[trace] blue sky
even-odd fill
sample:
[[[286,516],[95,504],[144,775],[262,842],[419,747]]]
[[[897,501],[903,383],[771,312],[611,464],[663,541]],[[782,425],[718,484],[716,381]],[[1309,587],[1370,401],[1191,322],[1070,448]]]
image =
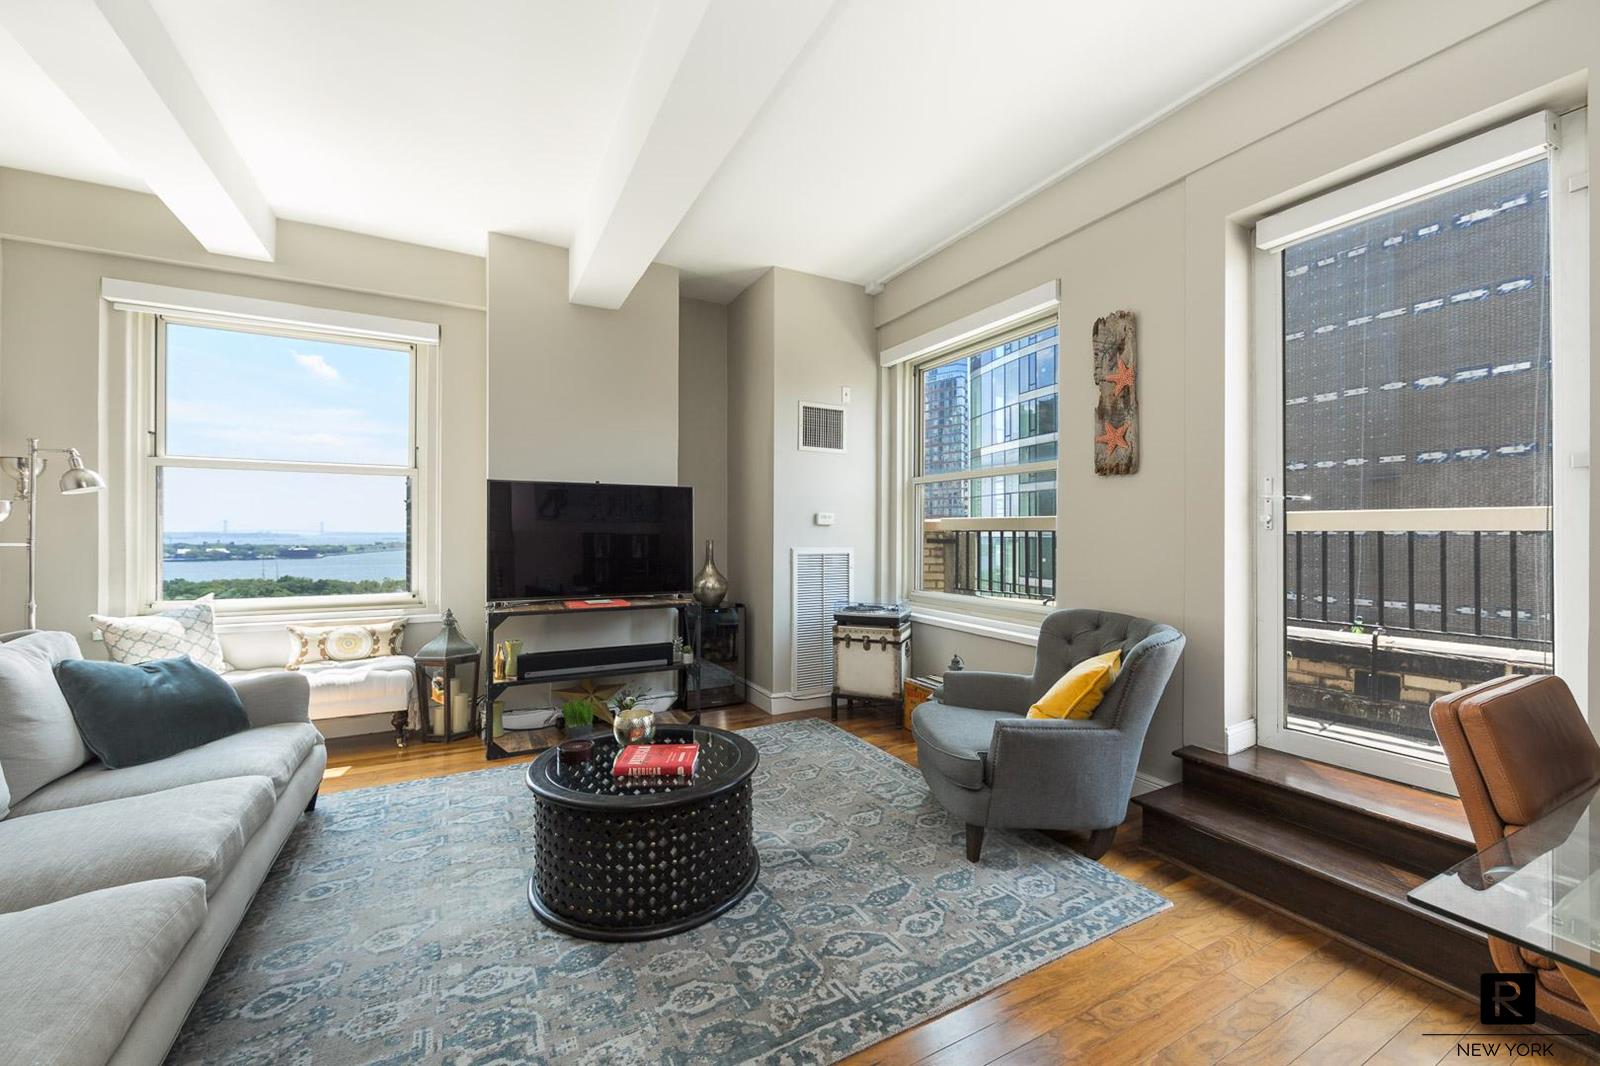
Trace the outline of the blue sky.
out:
[[[167,450],[170,455],[394,465],[408,464],[410,357],[406,351],[278,337],[173,323],[167,331]],[[163,481],[163,527],[169,531],[217,531],[225,520],[230,531],[350,531],[399,532],[405,528],[404,477],[166,469]]]

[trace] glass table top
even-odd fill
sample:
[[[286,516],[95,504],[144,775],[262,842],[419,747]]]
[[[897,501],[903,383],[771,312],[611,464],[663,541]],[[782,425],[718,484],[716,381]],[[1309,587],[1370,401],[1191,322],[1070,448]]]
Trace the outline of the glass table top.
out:
[[[1413,903],[1593,974],[1600,975],[1600,789],[1590,789],[1498,843],[1414,888],[1407,896]]]
[[[753,744],[737,734],[705,726],[658,726],[652,744],[696,743],[700,746],[695,773],[685,782],[662,783],[659,779],[615,778],[611,766],[621,747],[610,733],[597,733],[589,738],[593,749],[582,759],[566,758],[559,746],[545,752],[529,766],[525,780],[534,794],[579,806],[643,806],[701,798],[724,787],[731,787],[751,774],[759,760]]]

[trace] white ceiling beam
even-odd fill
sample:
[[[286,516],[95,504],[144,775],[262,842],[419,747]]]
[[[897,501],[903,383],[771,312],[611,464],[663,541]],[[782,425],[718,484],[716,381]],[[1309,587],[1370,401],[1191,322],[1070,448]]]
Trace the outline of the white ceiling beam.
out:
[[[833,7],[836,0],[661,0],[597,177],[589,206],[578,224],[569,258],[569,298],[575,303],[613,309],[620,307]]]
[[[273,259],[276,218],[150,3],[142,0],[0,0],[0,21],[113,148],[207,250],[214,253],[259,260]]]

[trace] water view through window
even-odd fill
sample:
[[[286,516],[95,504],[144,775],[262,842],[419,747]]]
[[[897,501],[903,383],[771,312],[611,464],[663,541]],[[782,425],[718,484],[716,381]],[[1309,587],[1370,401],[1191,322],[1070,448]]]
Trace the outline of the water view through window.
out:
[[[227,599],[384,594],[409,591],[415,586],[410,535],[414,476],[411,463],[412,351],[404,349],[171,322],[165,326],[163,434],[154,476],[160,538],[159,589],[164,600],[185,600],[208,594]]]

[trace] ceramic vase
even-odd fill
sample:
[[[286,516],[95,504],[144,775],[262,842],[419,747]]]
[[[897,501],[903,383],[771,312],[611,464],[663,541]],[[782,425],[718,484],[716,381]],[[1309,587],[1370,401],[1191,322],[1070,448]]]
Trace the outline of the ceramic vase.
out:
[[[714,608],[720,605],[728,590],[728,583],[726,578],[717,567],[714,558],[714,540],[707,539],[705,561],[693,585],[693,597],[706,608]]]

